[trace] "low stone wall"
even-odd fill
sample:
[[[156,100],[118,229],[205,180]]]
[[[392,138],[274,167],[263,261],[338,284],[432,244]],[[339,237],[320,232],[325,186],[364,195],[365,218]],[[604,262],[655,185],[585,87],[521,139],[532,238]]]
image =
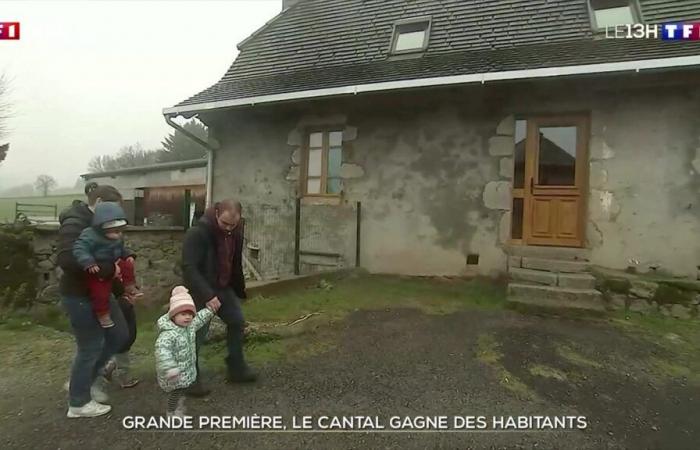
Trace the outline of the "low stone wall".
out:
[[[700,311],[700,281],[649,276],[645,275],[630,274],[623,272],[596,268],[595,272],[598,282],[598,288],[604,294],[609,310],[624,310],[629,313],[648,314],[658,313],[664,316],[685,319],[697,317]]]
[[[130,227],[125,234],[126,244],[137,254],[137,280],[145,295],[143,301],[147,303],[162,303],[167,302],[170,289],[176,284],[181,283],[181,271],[179,265],[184,232],[181,227]],[[57,252],[58,226],[39,226],[31,229],[34,235],[33,242],[36,268],[38,276],[38,301],[46,303],[58,301],[58,281],[62,271],[57,265]]]

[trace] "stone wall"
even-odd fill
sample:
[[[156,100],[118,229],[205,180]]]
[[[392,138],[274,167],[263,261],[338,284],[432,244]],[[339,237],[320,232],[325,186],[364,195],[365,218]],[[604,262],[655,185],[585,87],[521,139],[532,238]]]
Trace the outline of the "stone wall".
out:
[[[143,299],[145,303],[164,303],[168,301],[170,288],[181,282],[181,273],[179,265],[181,256],[182,241],[184,234],[183,228],[173,227],[153,228],[131,227],[125,234],[128,247],[135,251],[137,258],[137,281],[141,286],[145,295]],[[58,300],[58,282],[61,272],[56,263],[57,257],[57,227],[45,226],[39,226],[34,229],[34,249],[38,280],[38,300],[44,302],[53,302]]]
[[[603,269],[598,268],[595,272],[598,288],[603,293],[609,310],[623,310],[630,314],[660,314],[665,316],[686,319],[698,316],[698,309],[700,305],[700,281],[684,280],[648,275],[641,275]]]

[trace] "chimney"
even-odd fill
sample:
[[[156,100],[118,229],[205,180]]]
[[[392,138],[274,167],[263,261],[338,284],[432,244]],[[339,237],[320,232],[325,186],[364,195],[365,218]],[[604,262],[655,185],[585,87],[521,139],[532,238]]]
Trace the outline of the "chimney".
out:
[[[282,9],[283,11],[293,6],[301,0],[283,0],[282,2],[283,4]]]

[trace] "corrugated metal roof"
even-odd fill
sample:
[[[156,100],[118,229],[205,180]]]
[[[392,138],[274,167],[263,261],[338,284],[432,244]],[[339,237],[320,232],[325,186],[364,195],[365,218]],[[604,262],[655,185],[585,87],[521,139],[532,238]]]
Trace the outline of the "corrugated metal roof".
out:
[[[81,177],[86,180],[103,177],[140,173],[145,173],[170,170],[182,170],[192,168],[207,167],[207,159],[200,159],[163,163],[134,167],[119,169],[108,171],[82,174]]]

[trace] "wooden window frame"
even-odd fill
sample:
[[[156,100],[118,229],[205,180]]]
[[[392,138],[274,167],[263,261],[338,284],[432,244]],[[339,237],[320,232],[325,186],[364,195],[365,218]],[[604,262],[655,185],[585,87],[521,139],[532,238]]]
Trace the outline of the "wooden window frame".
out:
[[[305,130],[303,150],[301,183],[300,190],[302,198],[339,199],[343,196],[343,189],[339,193],[327,194],[328,171],[328,162],[330,147],[330,133],[335,132],[344,133],[344,126],[325,126],[321,127],[310,127]],[[310,136],[314,133],[322,133],[321,162],[320,193],[308,193],[308,172],[310,153]],[[341,138],[341,156],[344,152],[344,144]]]

